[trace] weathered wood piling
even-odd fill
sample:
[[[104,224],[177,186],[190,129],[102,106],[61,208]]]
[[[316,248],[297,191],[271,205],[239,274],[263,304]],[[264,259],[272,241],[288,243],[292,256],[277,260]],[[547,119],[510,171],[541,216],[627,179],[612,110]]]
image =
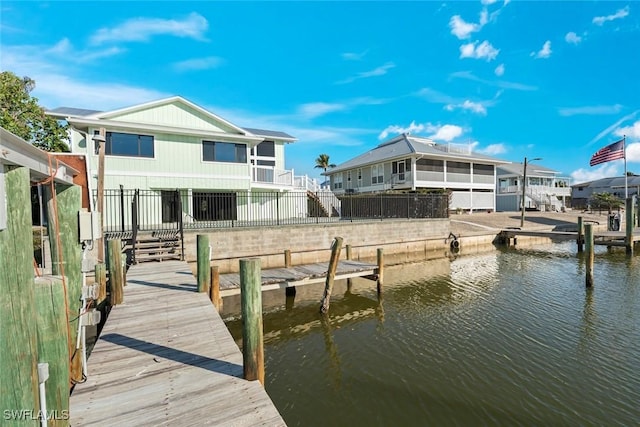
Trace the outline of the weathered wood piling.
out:
[[[124,278],[121,253],[122,251],[122,247],[121,240],[117,239],[108,240],[108,259],[109,281],[109,285],[110,295],[109,302],[111,306],[122,304],[124,300]]]
[[[324,314],[328,313],[330,304],[331,295],[333,288],[336,270],[338,265],[341,250],[343,241],[343,237],[335,237],[331,249],[331,257],[328,266],[324,292],[320,308],[320,312]]]
[[[384,280],[384,256],[383,249],[378,247],[377,252],[377,266],[378,270],[377,285],[377,292],[380,296],[382,292],[382,288]]]
[[[625,218],[626,222],[625,227],[625,246],[627,254],[633,254],[634,238],[633,240],[634,218],[635,200],[635,196],[626,199],[625,204],[625,212],[626,216]]]
[[[210,273],[210,252],[209,237],[208,235],[198,234],[197,237],[197,286],[198,292],[208,292],[211,280]]]
[[[594,259],[594,243],[593,224],[585,224],[585,234],[586,254],[585,279],[586,287],[592,287],[594,283],[593,275]]]
[[[576,238],[577,250],[579,252],[583,252],[584,238],[584,232],[583,217],[579,216],[577,220],[577,240]]]
[[[264,385],[264,354],[262,312],[261,267],[259,258],[240,259],[241,305],[242,318],[243,356],[243,368],[244,378],[251,381],[258,380]]]
[[[222,307],[222,300],[220,296],[220,283],[219,266],[211,266],[210,274],[211,280],[211,284],[209,290],[209,296],[211,301],[217,310],[220,311]]]

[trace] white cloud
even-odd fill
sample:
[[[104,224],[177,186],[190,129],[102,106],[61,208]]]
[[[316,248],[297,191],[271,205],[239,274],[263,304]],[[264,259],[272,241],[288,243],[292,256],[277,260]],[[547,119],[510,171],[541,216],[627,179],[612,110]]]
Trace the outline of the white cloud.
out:
[[[314,103],[309,103],[301,105],[298,109],[299,113],[306,118],[313,118],[327,114],[333,112],[345,110],[347,108],[345,104],[333,103],[316,102]]]
[[[481,103],[473,102],[469,100],[465,100],[462,104],[449,104],[444,107],[446,110],[451,111],[458,109],[467,110],[480,115],[486,115],[487,113],[486,107]]]
[[[421,88],[416,94],[421,97],[432,103],[453,104],[460,102],[456,98],[430,88]]]
[[[359,73],[346,79],[336,82],[336,84],[343,84],[350,83],[356,80],[366,78],[381,76],[387,74],[388,70],[389,70],[395,67],[395,64],[391,62],[387,62],[387,63],[372,70]]]
[[[368,53],[368,49],[367,51],[361,52],[362,53],[346,52],[341,54],[341,57],[345,60],[353,61],[357,61],[362,60],[364,56]]]
[[[202,16],[194,12],[190,14],[185,18],[181,20],[171,19],[147,18],[136,18],[130,19],[121,24],[111,28],[100,28],[91,38],[91,42],[95,44],[101,44],[107,42],[134,41],[142,42],[147,41],[153,36],[165,34],[180,37],[191,38],[197,40],[205,41],[204,33],[208,30],[208,21]]]
[[[479,31],[483,26],[478,24],[465,22],[459,15],[455,15],[450,18],[449,26],[451,29],[451,34],[455,35],[459,39],[464,39],[469,38],[472,33]]]
[[[536,52],[532,52],[531,56],[535,56],[536,59],[545,59],[550,57],[552,52],[551,47],[551,43],[548,39],[543,45],[543,46],[540,51]]]
[[[627,145],[626,150],[626,154],[627,162],[635,162],[640,163],[640,142],[636,142],[628,144]]]
[[[503,76],[505,71],[505,67],[504,64],[500,64],[495,68],[494,72],[496,76]]]
[[[593,18],[592,22],[597,25],[602,26],[605,22],[623,18],[629,15],[629,5],[624,8],[618,10],[615,14],[604,16],[598,16]]]
[[[474,151],[491,156],[493,156],[505,153],[507,151],[505,145],[501,143],[497,143],[499,144],[491,144],[484,148],[480,149],[474,149]],[[474,143],[474,147],[478,144],[478,142]]]
[[[448,124],[442,125],[436,125],[429,123],[423,124],[412,121],[409,126],[405,127],[396,125],[391,125],[386,128],[379,134],[378,138],[382,140],[387,138],[390,134],[413,133],[425,133],[429,134],[429,137],[437,141],[443,141],[448,142],[463,134],[463,130],[460,126]]]
[[[565,41],[568,43],[575,44],[575,45],[579,44],[582,40],[582,37],[577,35],[575,32],[568,32],[565,36]]]
[[[640,120],[636,121],[633,125],[619,128],[614,131],[614,134],[618,136],[626,136],[628,137],[640,139]]]
[[[173,68],[178,71],[182,71],[201,70],[218,68],[220,66],[225,62],[223,58],[213,56],[198,58],[194,58],[174,63]]]
[[[511,89],[525,91],[535,91],[539,89],[535,86],[533,86],[515,82],[502,81],[502,80],[491,81],[479,78],[470,71],[461,71],[459,72],[455,72],[450,75],[450,77],[455,78],[460,78],[478,82],[484,84],[491,86],[498,87],[504,89]]]
[[[499,53],[500,50],[493,47],[489,42],[485,40],[482,43],[478,44],[478,40],[472,43],[466,44],[460,46],[460,58],[466,58],[485,59],[489,62],[495,59]]]
[[[617,114],[622,110],[623,106],[619,104],[613,105],[606,105],[592,106],[574,107],[560,108],[558,111],[561,116],[586,115],[600,115]]]
[[[437,141],[438,140],[449,142],[463,134],[463,130],[460,126],[454,125],[446,124],[441,126],[439,125],[429,125],[426,127],[426,131],[432,133],[429,137]]]
[[[640,110],[637,110],[623,117],[602,131],[591,140],[588,145],[590,145],[599,140],[613,131],[620,126],[620,125],[628,120],[634,119],[639,112],[640,114]]]
[[[597,180],[603,178],[617,176],[621,174],[620,170],[618,163],[622,163],[617,161],[613,161],[602,165],[593,169],[585,169],[581,168],[569,174],[575,183],[580,183]]]

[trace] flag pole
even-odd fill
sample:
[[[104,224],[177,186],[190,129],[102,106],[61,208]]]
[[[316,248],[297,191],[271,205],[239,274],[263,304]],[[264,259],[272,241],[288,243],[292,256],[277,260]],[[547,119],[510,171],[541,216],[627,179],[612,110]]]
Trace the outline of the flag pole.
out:
[[[623,135],[623,144],[624,164],[625,184],[625,201],[628,197],[628,179],[627,172],[626,151],[626,135]]]

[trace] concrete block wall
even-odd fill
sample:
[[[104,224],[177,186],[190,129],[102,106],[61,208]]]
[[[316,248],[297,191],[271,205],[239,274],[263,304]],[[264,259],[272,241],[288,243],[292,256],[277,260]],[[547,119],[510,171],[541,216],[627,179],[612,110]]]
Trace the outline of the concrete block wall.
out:
[[[446,241],[450,227],[450,219],[435,219],[431,220],[393,220],[362,222],[347,222],[277,227],[269,227],[193,230],[185,231],[184,239],[186,260],[191,263],[196,262],[196,238],[198,234],[208,234],[212,250],[212,264],[219,266],[221,273],[237,272],[239,268],[238,260],[242,258],[260,257],[262,269],[280,267],[284,266],[284,250],[291,250],[292,265],[329,261],[330,247],[334,237],[339,236],[344,238],[344,245],[352,245],[352,260],[375,261],[377,248],[384,248],[385,264],[392,264],[441,258],[447,256],[450,244]],[[340,258],[345,259],[346,253],[344,247]]]

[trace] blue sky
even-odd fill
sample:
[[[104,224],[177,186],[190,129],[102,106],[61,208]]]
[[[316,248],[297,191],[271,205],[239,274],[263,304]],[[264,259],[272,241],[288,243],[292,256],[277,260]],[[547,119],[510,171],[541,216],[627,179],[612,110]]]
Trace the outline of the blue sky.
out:
[[[640,2],[593,1],[537,2],[484,0],[472,2],[168,2],[3,1],[0,7],[0,69],[33,78],[37,85],[33,93],[47,109],[61,106],[111,110],[174,95],[182,96],[238,125],[286,131],[299,139],[287,147],[287,168],[318,178],[313,160],[321,153],[327,153],[337,165],[402,132],[431,137],[438,142],[471,143],[478,152],[515,162],[540,156],[543,164],[578,182],[624,173],[623,160],[588,167],[592,153],[627,134],[627,170],[640,174]]]

